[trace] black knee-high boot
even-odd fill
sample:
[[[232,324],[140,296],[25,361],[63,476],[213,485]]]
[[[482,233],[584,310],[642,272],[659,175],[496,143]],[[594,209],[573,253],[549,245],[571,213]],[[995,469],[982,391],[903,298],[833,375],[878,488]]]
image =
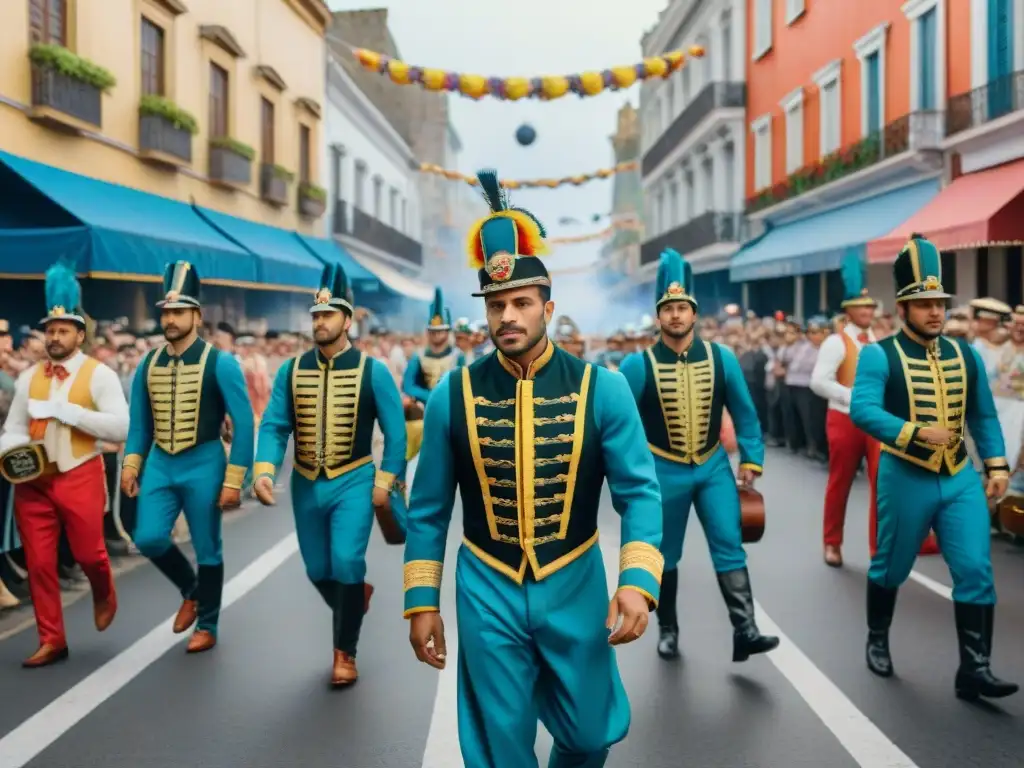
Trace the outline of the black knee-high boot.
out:
[[[744,568],[717,574],[719,586],[727,607],[730,619],[734,629],[734,645],[733,662],[745,661],[752,655],[768,652],[779,646],[778,637],[761,635],[756,625],[754,605],[748,570]]]
[[[365,587],[362,582],[355,584],[343,584],[335,582],[338,597],[333,616],[334,638],[334,647],[336,651],[341,651],[354,658],[356,653],[366,605]]]
[[[179,589],[183,599],[188,600],[193,599],[197,588],[197,575],[189,561],[177,545],[172,544],[165,552],[157,557],[149,558],[154,566]]]
[[[197,602],[197,630],[204,630],[216,635],[221,607],[224,575],[224,567],[222,563],[217,565],[200,565],[198,569],[198,580],[195,595]]]
[[[869,579],[867,586],[867,611],[868,635],[866,650],[866,662],[870,671],[881,677],[892,677],[894,671],[889,644],[889,630],[892,622],[898,590],[881,586]]]
[[[334,611],[337,600],[337,594],[338,582],[328,579],[312,581],[312,583],[328,608]]]
[[[677,611],[678,569],[664,570],[662,578],[659,603],[656,612],[659,624],[659,640],[657,648],[658,655],[664,659],[672,659],[679,656],[679,644],[678,640],[679,632]]]
[[[1003,698],[1014,694],[1020,689],[1017,684],[1001,680],[992,673],[990,666],[993,628],[994,624],[994,606],[955,602],[955,614],[960,656],[960,665],[955,678],[955,694],[961,699],[972,701],[980,698]]]

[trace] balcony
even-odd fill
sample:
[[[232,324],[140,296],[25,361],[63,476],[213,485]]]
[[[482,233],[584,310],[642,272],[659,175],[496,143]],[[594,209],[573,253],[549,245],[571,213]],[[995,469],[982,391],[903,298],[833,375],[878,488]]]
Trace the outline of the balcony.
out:
[[[640,262],[641,266],[657,262],[665,248],[672,248],[685,255],[692,253],[710,245],[721,243],[738,243],[742,216],[736,213],[706,212],[672,230],[645,242],[641,245]]]
[[[243,189],[251,185],[252,169],[254,152],[243,144],[229,139],[213,139],[209,147],[209,178],[211,182],[228,188]]]
[[[815,198],[815,202],[828,202],[825,188],[834,191],[839,197],[848,196],[859,186],[877,186],[888,179],[864,172],[890,161],[892,174],[905,173],[906,169],[899,167],[896,159],[902,157],[912,160],[917,153],[930,152],[937,158],[930,158],[924,170],[931,172],[942,167],[938,155],[944,132],[944,113],[936,111],[922,111],[908,114],[890,123],[879,131],[791,174],[786,180],[760,192],[747,200],[746,213],[751,215],[801,198],[811,192],[821,189],[820,196]],[[841,181],[850,181],[846,184],[835,184]]]
[[[74,131],[96,131],[102,126],[102,89],[95,84],[69,76],[51,67],[33,64],[31,70],[32,109],[29,115],[35,120],[46,123],[53,127]]]
[[[141,158],[162,165],[174,167],[189,165],[192,160],[192,133],[187,127],[175,124],[172,120],[160,115],[139,114],[139,153]]]
[[[423,262],[422,244],[344,201],[338,200],[335,204],[334,227],[335,234],[347,236],[373,247],[405,262],[412,266],[422,266]]]
[[[707,85],[685,108],[649,150],[644,154],[642,162],[642,175],[647,176],[714,110],[726,108],[745,108],[746,88],[745,83],[716,82]]]
[[[1005,116],[1024,109],[1024,71],[1019,71],[996,79],[979,88],[951,97],[948,102],[946,120],[946,136],[949,137],[980,126]]]
[[[260,163],[260,195],[263,200],[277,207],[282,207],[287,204],[289,184],[293,180],[293,175],[282,167],[272,163]]]

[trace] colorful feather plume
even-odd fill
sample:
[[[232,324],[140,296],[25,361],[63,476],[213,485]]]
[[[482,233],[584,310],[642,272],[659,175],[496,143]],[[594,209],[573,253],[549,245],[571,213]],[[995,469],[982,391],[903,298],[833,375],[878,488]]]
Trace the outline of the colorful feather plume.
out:
[[[860,296],[864,288],[864,270],[859,255],[854,253],[849,253],[843,260],[841,264],[840,271],[846,297],[853,298]]]
[[[46,306],[48,311],[57,306],[63,307],[67,313],[75,313],[81,307],[81,288],[73,268],[62,262],[58,262],[49,268],[45,274],[45,294]]]
[[[537,256],[547,253],[547,247],[544,241],[546,230],[537,217],[526,209],[510,206],[507,191],[500,183],[496,170],[488,169],[479,172],[477,176],[483,196],[491,211],[491,215],[476,222],[467,233],[466,248],[469,259],[469,266],[478,270],[486,265],[487,255],[481,235],[483,228],[487,222],[497,218],[508,218],[514,222],[517,232],[517,256]]]

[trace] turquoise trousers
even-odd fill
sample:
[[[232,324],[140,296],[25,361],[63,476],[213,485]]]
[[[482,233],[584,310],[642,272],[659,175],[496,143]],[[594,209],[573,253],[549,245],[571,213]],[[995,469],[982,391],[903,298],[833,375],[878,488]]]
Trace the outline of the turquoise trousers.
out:
[[[967,603],[994,604],[996,600],[990,550],[990,518],[982,480],[970,461],[954,476],[944,476],[918,467],[883,451],[880,461],[877,486],[878,546],[867,576],[877,584],[889,588],[899,587],[909,577],[921,545],[931,528],[935,531],[942,554],[949,568],[953,584],[953,601]]]
[[[609,748],[626,736],[630,721],[629,705],[605,625],[610,595],[600,549],[596,545],[574,562],[539,582],[529,581],[520,586],[483,563],[464,546],[459,551],[456,578],[458,629],[458,719],[461,751],[465,765],[475,768],[536,768],[535,742],[539,720],[555,738],[548,768],[600,768],[605,765]]]
[[[315,583],[330,579],[345,584],[359,584],[365,581],[366,569],[365,557],[374,519],[372,502],[375,468],[371,463],[329,480],[322,476],[311,482],[293,470],[291,485],[293,509],[299,546],[309,579]]]
[[[683,464],[654,456],[656,471],[662,494],[663,532],[661,551],[665,559],[665,570],[674,570],[682,557],[685,535],[691,507],[695,508],[707,539],[714,568],[718,574],[745,568],[747,560],[742,544],[740,502],[735,478],[726,452],[720,448],[703,465]]]

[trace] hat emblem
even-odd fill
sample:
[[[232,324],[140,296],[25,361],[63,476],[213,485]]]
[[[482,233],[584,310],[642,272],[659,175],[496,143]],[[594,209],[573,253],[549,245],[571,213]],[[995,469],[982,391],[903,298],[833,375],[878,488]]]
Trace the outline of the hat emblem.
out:
[[[315,304],[320,305],[329,304],[332,297],[330,290],[326,288],[322,288],[315,294]]]
[[[431,318],[430,325],[433,326],[440,326],[444,324],[443,318],[439,315],[436,315]]]
[[[666,296],[673,297],[680,297],[685,295],[685,292],[682,286],[679,282],[671,282],[666,289]]]
[[[66,308],[60,305],[56,305],[51,309],[50,316],[53,317],[58,317],[63,316],[67,313]]]
[[[510,279],[513,273],[514,259],[512,255],[505,253],[494,255],[487,263],[486,270],[491,279],[495,282],[504,282]]]
[[[180,292],[175,290],[171,290],[166,293],[165,298],[165,302],[176,302],[180,297]]]
[[[925,277],[923,284],[924,289],[929,291],[934,290],[941,290],[941,284],[938,278],[930,275]]]

